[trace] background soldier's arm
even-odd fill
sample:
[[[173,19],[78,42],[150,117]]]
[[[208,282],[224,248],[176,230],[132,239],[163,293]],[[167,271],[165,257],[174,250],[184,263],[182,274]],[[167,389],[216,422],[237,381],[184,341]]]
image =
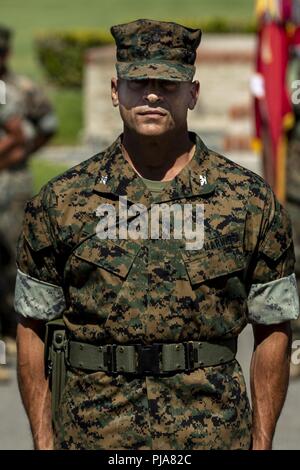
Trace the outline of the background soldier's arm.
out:
[[[3,132],[0,138],[0,171],[10,167],[25,160],[31,155],[46,144],[49,140],[57,131],[57,119],[54,111],[50,103],[39,87],[31,84],[29,93],[27,98],[26,113],[24,109],[24,102],[20,102],[14,95],[11,95],[9,100],[10,106],[0,117],[0,124]]]
[[[15,116],[8,120],[3,127],[5,131],[0,139],[0,171],[11,166],[16,163],[20,162],[24,158],[24,154],[25,138],[22,127],[22,122],[20,117]]]
[[[285,399],[287,391],[289,378],[290,344],[290,322],[286,322],[278,325],[253,325],[255,341],[254,352],[252,357],[250,378],[251,382],[251,388],[253,412],[253,450],[266,450],[272,448],[272,442],[277,421],[280,415]]]
[[[53,448],[53,438],[51,418],[51,393],[48,385],[48,381],[45,377],[44,370],[44,322],[22,317],[19,321],[17,332],[18,362],[18,379],[20,391],[23,403],[30,422],[35,449],[49,450]]]
[[[26,154],[29,155],[33,154],[35,152],[40,148],[44,146],[50,140],[54,134],[54,132],[52,133],[46,134],[42,133],[38,134],[31,142],[29,142],[25,148]]]

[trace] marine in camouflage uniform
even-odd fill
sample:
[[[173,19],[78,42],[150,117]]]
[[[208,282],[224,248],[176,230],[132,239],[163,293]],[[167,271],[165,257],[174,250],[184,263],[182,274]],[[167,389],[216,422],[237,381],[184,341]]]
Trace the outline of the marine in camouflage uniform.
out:
[[[23,137],[23,145],[19,144],[16,139],[12,146],[0,155],[0,228],[1,236],[10,255],[10,262],[2,272],[4,286],[1,297],[1,317],[0,322],[2,330],[2,335],[14,338],[16,323],[13,302],[16,271],[16,245],[21,228],[25,204],[33,195],[32,177],[28,167],[28,159],[32,153],[45,144],[50,137],[55,133],[57,126],[56,117],[48,100],[41,89],[28,78],[13,73],[7,66],[8,55],[10,50],[11,36],[12,32],[6,27],[0,25],[0,79],[5,85],[5,104],[0,104],[0,144],[9,133],[9,123],[18,119]],[[23,157],[16,162],[9,161],[9,152],[19,149]]]
[[[189,138],[195,145],[194,157],[171,181],[154,181],[141,177],[124,157],[122,145],[123,133],[107,149],[50,181],[26,206],[24,223],[18,246],[18,273],[14,305],[21,316],[43,322],[63,316],[70,343],[83,351],[86,345],[93,350],[94,369],[80,361],[70,353],[66,384],[54,428],[54,448],[62,449],[250,449],[252,433],[251,411],[241,368],[236,360],[219,359],[216,364],[201,366],[201,352],[193,370],[187,371],[179,365],[178,371],[159,375],[151,374],[110,373],[96,368],[104,345],[116,344],[118,362],[123,348],[136,344],[147,346],[160,342],[167,348],[177,343],[178,358],[183,343],[195,341],[217,345],[225,341],[234,341],[249,322],[255,325],[275,325],[298,317],[299,309],[294,269],[295,258],[289,217],[263,179],[226,158],[208,149],[197,134],[189,131]],[[173,23],[140,20],[111,28],[118,47],[118,76],[127,80],[138,77],[139,65],[142,78],[185,80],[193,76],[192,66],[201,33]],[[198,250],[186,250],[186,238],[130,238],[100,239],[97,234],[99,219],[97,209],[103,204],[110,204],[117,209],[119,196],[127,196],[128,205],[143,204],[149,214],[152,206],[192,203],[204,205],[204,247]],[[161,64],[165,53],[168,60]]]

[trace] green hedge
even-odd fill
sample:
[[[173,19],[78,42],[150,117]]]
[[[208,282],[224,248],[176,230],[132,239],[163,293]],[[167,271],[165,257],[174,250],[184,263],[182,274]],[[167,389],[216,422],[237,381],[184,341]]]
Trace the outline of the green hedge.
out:
[[[113,39],[109,33],[99,31],[66,31],[52,32],[40,34],[35,38],[35,46],[37,53],[38,59],[44,70],[49,80],[56,85],[67,87],[80,87],[82,83],[83,72],[84,54],[86,50],[92,47],[97,47],[110,44]]]
[[[219,17],[209,19],[200,21],[189,21],[191,20],[183,21],[179,21],[180,23],[193,28],[201,28],[204,34],[207,33],[214,33],[227,34],[231,33],[236,34],[248,34],[256,32],[257,28],[255,19],[246,20],[242,20],[233,19],[229,20],[225,18]]]
[[[84,30],[80,31],[70,31],[46,32],[38,35],[35,40],[35,45],[39,61],[43,68],[48,79],[54,84],[65,87],[80,87],[82,83],[83,71],[83,59],[85,51],[92,47],[97,47],[114,43],[113,38],[109,32],[96,30]],[[195,28],[201,28],[204,33],[252,33],[256,31],[255,20],[246,21],[242,22],[237,20],[227,20],[223,18],[213,18],[211,19],[202,21],[180,20],[176,21],[187,26]]]

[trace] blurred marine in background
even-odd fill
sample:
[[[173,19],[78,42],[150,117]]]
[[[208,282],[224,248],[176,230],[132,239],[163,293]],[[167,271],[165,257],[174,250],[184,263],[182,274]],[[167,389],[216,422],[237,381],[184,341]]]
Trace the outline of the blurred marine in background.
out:
[[[256,0],[256,10],[258,21],[258,43],[256,61],[256,73],[253,79],[252,88],[255,98],[256,143],[263,156],[264,177],[274,190],[278,198],[286,207],[292,220],[296,259],[296,265],[295,270],[298,284],[300,288],[300,142],[300,105],[296,100],[300,95],[295,88],[296,80],[300,80],[300,0]],[[294,339],[300,339],[300,320],[293,322],[293,333]],[[291,377],[300,377],[300,366],[291,363]]]
[[[16,273],[15,252],[18,235],[20,231],[25,203],[32,195],[32,183],[31,174],[28,167],[28,159],[30,155],[44,145],[55,132],[57,128],[57,120],[49,101],[44,95],[40,88],[27,78],[13,73],[8,66],[8,58],[10,53],[12,32],[7,26],[0,25],[0,78],[1,84],[0,117],[0,253],[1,270],[0,287],[0,300],[1,304],[0,317],[0,337],[5,339],[8,353],[14,348],[14,342],[16,327],[15,313],[13,307],[13,298]],[[9,378],[8,371],[1,367],[0,372],[0,382]]]

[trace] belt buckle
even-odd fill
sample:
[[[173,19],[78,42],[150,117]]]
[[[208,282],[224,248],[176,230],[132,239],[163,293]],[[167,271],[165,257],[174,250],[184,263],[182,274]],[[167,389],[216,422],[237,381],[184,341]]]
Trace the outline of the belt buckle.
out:
[[[135,345],[138,354],[137,361],[137,373],[143,375],[159,375],[160,371],[160,359],[161,345],[157,343],[152,343],[154,344],[146,346],[142,345]]]

